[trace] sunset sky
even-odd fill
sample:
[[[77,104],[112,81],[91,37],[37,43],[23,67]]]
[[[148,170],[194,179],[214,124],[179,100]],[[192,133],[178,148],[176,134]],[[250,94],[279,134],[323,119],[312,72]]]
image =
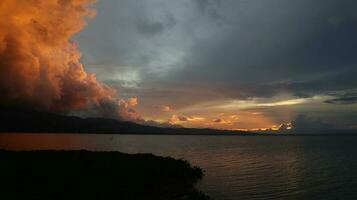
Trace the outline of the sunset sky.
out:
[[[357,128],[357,2],[350,0],[182,0],[100,0],[93,4],[91,0],[29,1],[24,2],[5,0],[0,3],[1,18],[0,25],[0,91],[3,95],[2,102],[20,102],[55,111],[65,111],[71,114],[101,116],[151,123],[157,122],[192,127],[207,127],[223,129],[245,129],[276,128],[285,123],[289,123],[301,114],[338,128]]]
[[[275,0],[227,0],[223,1],[207,0],[186,0],[178,1],[156,0],[119,0],[103,0],[96,3],[97,16],[89,22],[88,26],[75,37],[83,54],[82,60],[88,71],[95,72],[98,78],[116,89],[122,97],[138,97],[137,111],[146,119],[174,123],[189,127],[210,127],[232,129],[268,128],[289,122],[301,114],[343,127],[356,127],[357,115],[357,37],[357,2],[346,0],[301,0],[297,1]]]

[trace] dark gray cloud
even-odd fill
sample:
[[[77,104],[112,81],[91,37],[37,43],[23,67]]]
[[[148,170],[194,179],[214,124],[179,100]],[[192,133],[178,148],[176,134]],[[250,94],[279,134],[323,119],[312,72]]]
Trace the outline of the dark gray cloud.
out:
[[[315,119],[302,114],[301,114],[297,116],[295,120],[292,121],[292,126],[294,131],[296,132],[300,132],[302,133],[319,131],[328,130],[333,128],[333,125],[330,124],[319,119]]]
[[[175,18],[173,16],[169,15],[167,15],[163,22],[157,21],[151,21],[147,19],[138,19],[137,23],[136,21],[137,28],[139,32],[145,35],[152,36],[163,32],[167,29],[174,27],[176,24],[177,23]]]
[[[351,1],[300,1],[296,2],[286,1],[252,1],[235,1],[223,4],[220,11],[227,19],[227,23],[222,26],[212,38],[198,39],[190,50],[191,54],[181,63],[186,67],[177,71],[173,78],[206,80],[212,83],[221,82],[238,85],[250,85],[250,88],[267,84],[271,85],[277,82],[298,82],[306,84],[320,79],[326,75],[334,76],[347,71],[354,71],[356,67],[356,61],[354,53],[357,49],[357,40],[353,38],[357,33],[357,27],[355,16],[350,10],[357,4]],[[336,24],[330,21],[334,19],[343,19]],[[261,91],[255,92],[253,88],[252,92],[259,96]],[[179,78],[180,71],[183,76]],[[332,84],[334,88],[338,84]],[[348,81],[352,81],[351,76]]]
[[[351,97],[342,97],[329,100],[325,101],[325,103],[336,104],[356,104],[357,102],[357,96],[353,96]]]
[[[184,0],[180,1],[156,0],[147,1],[143,0],[107,0],[98,2],[98,16],[93,20],[85,31],[76,36],[84,55],[83,60],[89,70],[97,73],[99,78],[116,87],[123,96],[137,95],[148,108],[157,101],[165,104],[170,102],[179,108],[189,105],[217,99],[229,99],[270,98],[284,93],[299,97],[310,97],[318,95],[330,96],[334,99],[321,103],[321,109],[332,110],[341,105],[353,105],[355,96],[347,93],[357,88],[357,58],[355,54],[357,50],[357,1],[347,0],[227,0],[223,1],[207,0]]]
[[[194,0],[194,1],[198,7],[202,12],[205,12],[208,6],[212,1],[208,0]]]

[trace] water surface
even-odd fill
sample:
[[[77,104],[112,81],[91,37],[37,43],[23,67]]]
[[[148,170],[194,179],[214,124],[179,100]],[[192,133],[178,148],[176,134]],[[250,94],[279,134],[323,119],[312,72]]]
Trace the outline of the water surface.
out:
[[[106,151],[120,151],[130,153],[152,153],[158,155],[184,159],[188,160],[193,164],[203,167],[206,175],[198,187],[216,200],[245,199],[253,200],[260,199],[357,199],[357,137],[319,136],[310,137],[306,136],[297,137],[227,136],[199,136],[157,135],[95,135],[57,134],[0,134],[0,148],[5,149],[23,150],[46,149],[80,149]]]

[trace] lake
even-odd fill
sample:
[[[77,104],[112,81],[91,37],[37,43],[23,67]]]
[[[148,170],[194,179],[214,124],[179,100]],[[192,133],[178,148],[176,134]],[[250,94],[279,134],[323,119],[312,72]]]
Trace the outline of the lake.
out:
[[[239,199],[243,200],[268,199],[357,199],[357,137],[351,136],[231,136],[189,136],[167,135],[90,135],[68,134],[0,134],[0,148],[11,150],[62,149],[81,149],[101,151],[118,151],[130,153],[152,153],[158,155],[184,159],[189,161],[194,165],[202,167],[205,171],[205,177],[197,186],[203,191],[214,199],[219,200],[228,200]]]

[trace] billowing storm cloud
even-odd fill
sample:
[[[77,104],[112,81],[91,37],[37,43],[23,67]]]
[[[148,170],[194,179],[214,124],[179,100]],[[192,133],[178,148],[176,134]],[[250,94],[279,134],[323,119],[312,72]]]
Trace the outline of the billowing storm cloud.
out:
[[[117,98],[116,90],[98,81],[95,74],[86,72],[80,60],[81,56],[76,44],[72,39],[73,35],[82,30],[86,23],[86,19],[94,17],[95,13],[92,7],[93,0],[48,0],[44,1],[32,0],[1,0],[0,5],[0,88],[2,104],[25,105],[48,111],[65,112],[87,108],[97,115],[132,120],[141,117],[133,110],[133,99],[127,102]]]

